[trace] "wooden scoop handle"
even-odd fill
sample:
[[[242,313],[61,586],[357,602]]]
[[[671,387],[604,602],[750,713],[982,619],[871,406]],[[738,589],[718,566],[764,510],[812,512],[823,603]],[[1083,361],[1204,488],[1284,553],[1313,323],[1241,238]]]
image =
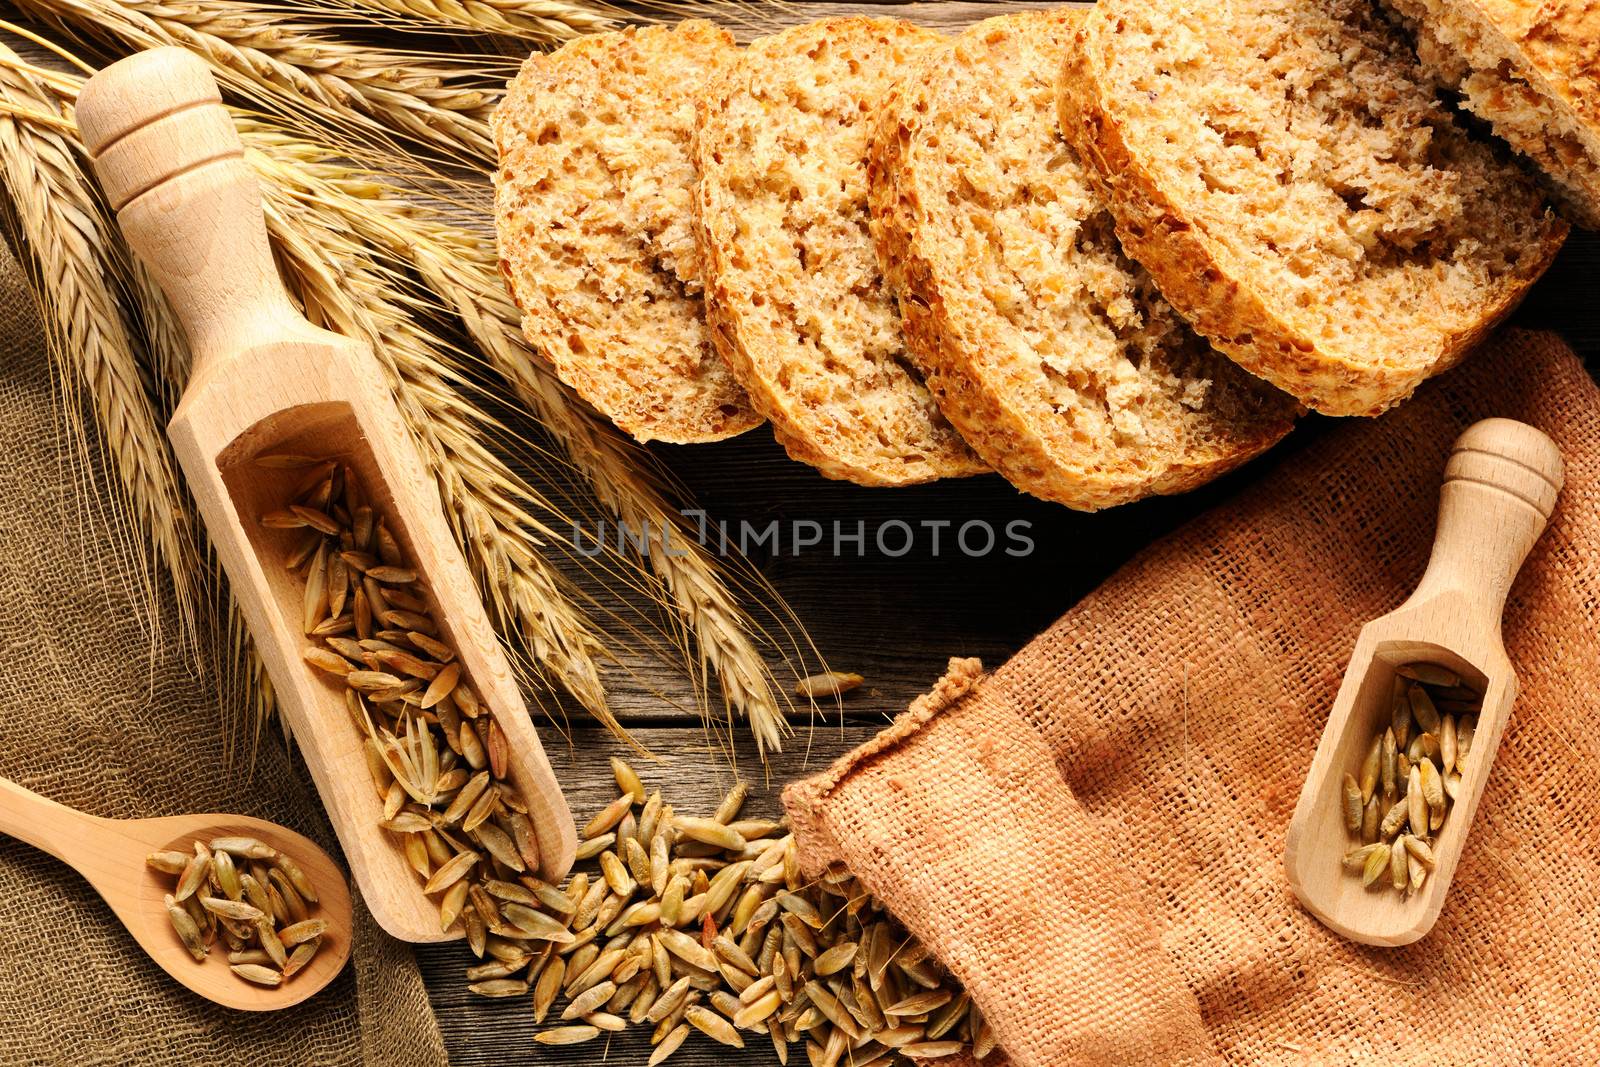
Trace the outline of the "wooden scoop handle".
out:
[[[1511,419],[1491,418],[1472,425],[1457,439],[1445,471],[1436,536],[1428,568],[1412,600],[1420,601],[1451,592],[1478,604],[1496,633],[1506,596],[1527,555],[1545,528],[1565,478],[1562,459],[1554,441],[1536,428]]]
[[[131,248],[148,267],[182,320],[195,360],[195,378],[203,372],[203,364],[307,326],[287,296],[272,258],[256,179],[244,156],[244,149],[205,62],[185,50],[170,47],[147,50],[113,64],[87,80],[76,107],[78,126],[96,173]]]

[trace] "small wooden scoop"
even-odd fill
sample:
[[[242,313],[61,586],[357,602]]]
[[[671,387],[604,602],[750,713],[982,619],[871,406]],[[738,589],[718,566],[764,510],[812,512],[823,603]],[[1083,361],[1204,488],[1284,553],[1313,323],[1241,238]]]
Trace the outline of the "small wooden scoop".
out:
[[[343,874],[328,855],[311,840],[273,823],[240,815],[206,814],[132,820],[113,820],[91,816],[44,798],[0,777],[0,830],[47,852],[74,868],[94,887],[141,946],[160,967],[197,994],[230,1008],[254,1011],[274,1010],[300,1003],[327,985],[342,969],[350,953],[353,908]],[[209,841],[222,837],[252,837],[284,853],[304,871],[320,897],[313,916],[328,921],[321,948],[303,970],[276,987],[257,986],[230,972],[226,948],[218,941],[204,962],[198,962],[185,950],[168,916],[163,897],[173,891],[174,878],[149,869],[145,857],[156,851],[191,851],[193,840]]]
[[[1563,463],[1553,441],[1532,426],[1506,419],[1485,419],[1458,437],[1445,471],[1435,543],[1427,569],[1415,593],[1400,608],[1363,626],[1287,832],[1286,863],[1290,885],[1304,906],[1330,928],[1351,939],[1371,945],[1398,946],[1423,938],[1439,916],[1517,691],[1517,680],[1502,643],[1500,615],[1514,578],[1550,516],[1563,481]],[[1370,743],[1389,726],[1398,666],[1428,662],[1445,668],[1482,697],[1475,738],[1461,771],[1460,788],[1432,848],[1436,865],[1418,892],[1408,897],[1392,889],[1387,874],[1370,890],[1341,866],[1342,855],[1359,843],[1348,836],[1342,814],[1343,775],[1358,772]]]
[[[154,275],[181,319],[195,359],[192,376],[168,432],[275,688],[277,699],[313,776],[365,902],[388,933],[414,943],[461,936],[440,930],[439,914],[391,837],[377,826],[383,812],[340,689],[305,665],[300,582],[283,568],[294,532],[262,528],[261,515],[285,507],[300,471],[265,469],[251,460],[265,452],[337,456],[352,467],[426,585],[429,607],[486,708],[497,718],[511,749],[509,778],[525,799],[538,840],[540,875],[556,882],[570,869],[576,844],[573,822],[472,578],[446,524],[435,486],[410,439],[374,357],[363,345],[311,326],[293,306],[274,267],[255,178],[204,62],[177,48],[141,52],[105,69],[85,84],[76,107],[80,132],[128,242]]]

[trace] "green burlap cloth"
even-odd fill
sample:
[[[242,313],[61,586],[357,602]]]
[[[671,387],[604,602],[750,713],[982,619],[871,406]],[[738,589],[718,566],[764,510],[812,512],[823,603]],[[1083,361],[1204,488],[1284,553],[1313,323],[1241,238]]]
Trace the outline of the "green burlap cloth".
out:
[[[336,844],[304,771],[276,735],[263,736],[250,766],[249,742],[227,759],[216,677],[202,676],[195,663],[222,660],[213,648],[184,651],[174,603],[162,585],[153,598],[134,580],[113,546],[129,542],[97,441],[83,449],[67,429],[32,296],[17,262],[0,240],[0,774],[58,801],[103,817],[141,817],[205,811],[238,812],[274,820],[311,836],[337,856]],[[333,984],[301,1006],[275,1013],[243,1013],[217,1007],[175,984],[149,960],[82,879],[48,855],[0,837],[0,1064],[97,1064],[430,1065],[448,1062],[416,965],[407,947],[386,937],[359,906],[351,963]]]

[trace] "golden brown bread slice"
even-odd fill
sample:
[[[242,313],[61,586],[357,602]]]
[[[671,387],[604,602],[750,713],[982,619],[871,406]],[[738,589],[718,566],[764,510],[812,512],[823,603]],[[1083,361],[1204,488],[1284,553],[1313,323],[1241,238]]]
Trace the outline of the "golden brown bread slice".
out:
[[[1466,135],[1434,96],[1432,86],[1396,28],[1362,0],[1103,0],[1095,6],[1068,52],[1059,87],[1062,124],[1111,207],[1125,250],[1148,269],[1165,296],[1213,344],[1248,369],[1329,415],[1375,414],[1408,396],[1422,380],[1454,364],[1510,310],[1553,258],[1567,232],[1527,177]]]
[[[1109,215],[1058,128],[1054,87],[1060,57],[1084,9],[1063,8],[990,18],[919,62],[878,109],[869,164],[873,229],[886,276],[899,296],[909,347],[947,417],[985,460],[1022,490],[1086,511],[1191,488],[1246,461],[1285,435],[1299,408],[1289,396],[1250,375],[1196,337],[1156,291],[1147,274],[1120,252]]]
[[[676,26],[594,34],[528,59],[493,117],[500,164],[496,179],[496,217],[503,268],[523,314],[523,333],[579,395],[636,438],[680,443],[718,440],[746,431],[761,422],[712,343],[704,322],[700,261],[689,222],[694,174],[690,148],[696,94],[704,80],[738,54],[730,34],[700,19]]]
[[[985,468],[945,420],[906,356],[899,317],[881,282],[868,228],[866,173],[867,112],[915,56],[944,42],[940,35],[891,18],[839,17],[801,26],[755,41],[709,90],[700,105],[696,143],[701,180],[696,201],[697,227],[705,273],[708,318],[720,349],[789,454],[831,477],[869,485],[902,485],[979,472]]]
[[[1389,0],[1415,33],[1418,56],[1440,84],[1460,91],[1463,106],[1490,122],[1495,131],[1545,172],[1561,205],[1584,227],[1600,230],[1600,4],[1592,0]]]

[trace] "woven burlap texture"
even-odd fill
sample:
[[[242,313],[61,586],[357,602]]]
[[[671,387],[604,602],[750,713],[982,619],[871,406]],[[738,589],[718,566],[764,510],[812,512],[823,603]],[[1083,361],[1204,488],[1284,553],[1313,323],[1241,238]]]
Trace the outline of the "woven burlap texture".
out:
[[[274,820],[309,835],[337,856],[335,843],[307,777],[271,727],[254,750],[226,753],[216,673],[199,676],[194,664],[219,662],[221,634],[205,633],[202,648],[185,650],[169,591],[148,594],[114,546],[129,542],[97,440],[81,449],[67,430],[32,297],[14,257],[0,241],[0,545],[0,774],[62,803],[105,817],[145,817],[201,811],[238,812]],[[19,842],[0,837],[0,1064],[123,1064],[444,1065],[446,1054],[415,964],[406,947],[387,938],[359,906],[351,965],[326,989],[299,1007],[275,1013],[240,1013],[211,1005],[173,982],[149,960],[82,879],[59,862]]]
[[[808,872],[841,861],[964,981],[1016,1067],[1178,1063],[1591,1064],[1600,1061],[1600,848],[1600,732],[1593,728],[1600,663],[1600,394],[1578,360],[1554,337],[1510,331],[1403,407],[1377,420],[1351,420],[1301,443],[1252,488],[1147,550],[990,677],[965,660],[881,737],[785,794]],[[1441,472],[1453,438],[1485,416],[1520,418],[1548,432],[1567,458],[1567,483],[1555,515],[1511,594],[1503,627],[1522,688],[1441,918],[1427,938],[1402,949],[1371,948],[1341,940],[1299,908],[1285,880],[1284,833],[1360,625],[1400,604],[1421,575],[1432,539]]]

